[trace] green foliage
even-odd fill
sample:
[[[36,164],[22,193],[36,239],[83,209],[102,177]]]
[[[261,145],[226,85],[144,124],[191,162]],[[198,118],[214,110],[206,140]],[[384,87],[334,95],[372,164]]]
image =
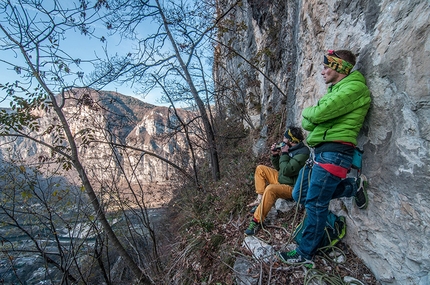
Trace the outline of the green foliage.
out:
[[[211,236],[211,245],[213,250],[216,251],[217,251],[222,244],[225,240],[225,238],[224,236],[219,234],[216,234]]]
[[[268,47],[262,49],[257,52],[253,59],[253,62],[257,65],[263,64],[265,56],[266,57],[271,57],[273,53]]]
[[[248,27],[244,21],[238,22],[232,19],[225,19],[221,21],[218,26],[218,32],[220,37],[221,37],[226,33],[228,33],[232,31],[233,29],[235,32],[235,34],[240,34],[246,31]]]
[[[56,162],[62,165],[62,168],[67,171],[73,168],[70,159],[70,149],[63,125],[54,119],[43,128],[40,122],[42,114],[46,115],[51,113],[52,105],[48,99],[48,94],[39,85],[31,92],[17,83],[13,84],[5,83],[7,84],[0,84],[0,88],[7,91],[11,99],[10,105],[12,110],[0,109],[0,136],[16,136],[25,137],[35,141],[44,140],[46,144],[51,150],[51,158]],[[77,135],[81,138],[83,145],[87,146],[94,138],[92,129],[85,129],[80,131]],[[46,157],[40,158],[45,162],[49,159]],[[42,138],[46,136],[50,137],[51,141]],[[19,93],[21,96],[15,95]]]
[[[0,122],[3,126],[0,130],[0,134],[7,134],[12,131],[23,131],[25,128],[32,132],[41,130],[38,121],[39,117],[35,115],[35,111],[42,110],[47,111],[49,107],[46,101],[47,96],[43,89],[39,87],[35,88],[34,92],[30,92],[28,91],[17,83],[15,84],[5,83],[7,84],[0,84],[0,89],[5,90],[9,94],[12,99],[10,105],[12,112],[9,112],[4,109],[0,111]],[[22,96],[14,95],[17,93],[23,93]]]
[[[89,128],[85,128],[76,133],[75,138],[81,138],[82,144],[83,147],[87,147],[95,138],[94,135],[95,131],[93,129]]]

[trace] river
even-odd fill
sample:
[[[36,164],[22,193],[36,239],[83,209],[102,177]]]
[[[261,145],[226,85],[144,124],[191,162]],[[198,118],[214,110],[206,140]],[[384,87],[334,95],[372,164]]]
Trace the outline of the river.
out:
[[[27,235],[23,234],[18,235],[16,229],[10,225],[0,226],[1,247],[2,251],[0,258],[0,284],[15,284],[36,285],[59,284],[63,274],[58,269],[51,265],[47,267],[39,252],[35,251],[34,244]],[[87,254],[92,251],[95,241],[95,237],[88,234],[85,238],[81,237],[71,237],[65,234],[70,231],[65,226],[58,228],[58,239],[64,251],[71,247],[81,246],[79,251],[81,255]],[[153,208],[148,210],[148,217],[155,230],[162,228],[166,210],[165,208]],[[59,260],[54,256],[58,256],[58,245],[56,240],[38,239],[39,244],[43,246],[45,252],[49,253],[49,257]],[[46,236],[46,230],[39,226],[38,232],[33,232],[32,236],[36,237],[41,236]],[[120,225],[122,224],[123,220],[117,220],[113,222],[113,228],[117,230]],[[137,227],[142,228],[139,224],[132,224]]]

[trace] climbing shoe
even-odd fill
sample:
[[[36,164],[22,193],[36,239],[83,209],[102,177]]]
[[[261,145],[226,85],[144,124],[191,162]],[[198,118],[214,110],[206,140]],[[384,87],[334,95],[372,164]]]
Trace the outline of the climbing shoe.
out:
[[[355,198],[356,204],[359,209],[366,209],[368,204],[368,199],[367,190],[366,190],[368,185],[367,178],[362,174],[356,181],[358,187],[357,190]]]
[[[254,235],[259,231],[261,227],[260,223],[253,220],[252,220],[249,225],[248,227],[245,231],[245,235],[250,236]]]
[[[303,265],[304,266],[309,269],[312,269],[314,266],[314,262],[310,260],[308,260],[301,256],[296,250],[291,250],[293,251],[285,252],[277,252],[276,254],[278,258],[282,262],[290,265],[297,266]]]

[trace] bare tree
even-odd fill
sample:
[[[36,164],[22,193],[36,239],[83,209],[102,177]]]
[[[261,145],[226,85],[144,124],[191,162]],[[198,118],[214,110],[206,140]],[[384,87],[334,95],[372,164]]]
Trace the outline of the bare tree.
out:
[[[1,17],[0,30],[2,34],[0,49],[16,55],[22,61],[14,62],[12,58],[4,58],[0,60],[18,74],[20,79],[12,83],[1,84],[0,87],[7,92],[7,96],[11,101],[11,111],[5,110],[0,111],[0,136],[28,140],[44,146],[51,154],[42,158],[45,163],[58,162],[64,170],[75,170],[93,208],[95,219],[102,227],[104,233],[112,245],[121,257],[124,263],[133,273],[137,281],[147,285],[153,283],[149,272],[143,269],[132,257],[114,231],[107,217],[105,209],[88,175],[88,171],[81,161],[81,153],[92,140],[93,131],[91,127],[80,130],[71,130],[70,121],[74,118],[69,116],[63,111],[69,99],[67,91],[79,84],[86,86],[99,84],[97,80],[85,84],[82,72],[72,70],[78,70],[82,60],[74,58],[62,49],[61,44],[67,31],[77,29],[84,35],[91,35],[91,25],[101,20],[96,10],[89,9],[85,1],[81,1],[64,4],[59,1],[53,1],[44,5],[39,1],[5,1],[0,4]],[[67,280],[75,281],[77,277],[68,273],[66,265],[61,262],[56,266],[64,272]],[[19,221],[14,219],[14,213],[3,207],[4,212],[15,225],[19,225]],[[41,124],[40,117],[49,114],[53,120],[47,124]],[[55,225],[51,224],[51,231],[55,233]],[[105,72],[103,79],[107,79],[109,72]],[[38,249],[41,254],[47,258],[42,249]],[[62,257],[61,247],[59,253]],[[44,209],[50,209],[47,205]]]
[[[147,216],[145,202],[141,195],[144,186],[133,187],[131,181],[137,177],[133,172],[125,179],[132,201],[121,200],[117,181],[108,182],[91,179],[91,169],[82,159],[82,153],[94,143],[101,142],[110,148],[115,165],[121,165],[120,153],[141,156],[155,154],[125,145],[102,126],[92,125],[78,130],[70,125],[73,121],[82,117],[81,113],[69,114],[66,110],[69,103],[75,100],[75,105],[82,107],[82,112],[101,114],[90,96],[83,95],[76,97],[70,95],[79,87],[90,87],[101,88],[114,80],[135,85],[145,92],[160,85],[171,103],[186,102],[191,106],[197,106],[198,117],[179,121],[180,128],[190,137],[194,129],[189,126],[198,120],[204,126],[197,132],[206,145],[187,139],[192,153],[195,146],[208,150],[211,163],[212,176],[215,181],[220,178],[216,130],[211,107],[214,92],[211,70],[212,41],[218,19],[213,18],[215,5],[211,1],[179,2],[142,1],[138,0],[120,1],[99,0],[92,8],[83,0],[66,2],[53,0],[47,4],[38,0],[14,1],[7,0],[0,4],[0,50],[13,55],[9,58],[4,57],[0,59],[19,79],[13,82],[0,83],[0,87],[6,94],[5,98],[11,101],[11,110],[0,110],[0,136],[10,139],[22,139],[31,141],[45,147],[48,152],[39,156],[40,162],[61,165],[63,170],[76,173],[93,209],[93,214],[87,216],[97,231],[97,242],[93,252],[106,280],[110,280],[102,256],[108,245],[112,245],[139,282],[146,284],[154,283],[150,272],[162,271],[160,261],[156,257],[155,271],[151,271],[146,259],[139,255],[136,245],[144,236],[132,226],[118,236],[106,214],[109,207],[113,205],[122,211],[127,222],[137,216],[149,230],[154,246],[158,244]],[[100,40],[100,45],[105,46],[106,60],[102,61],[97,55],[90,59],[78,58],[65,50],[63,45],[68,33],[75,30],[83,35]],[[94,26],[102,23],[111,32],[119,32],[125,37],[135,39],[136,49],[121,55],[110,57],[107,52],[106,37],[96,35]],[[57,267],[70,280],[84,279],[84,273],[79,271],[70,272],[61,262]],[[106,167],[98,170],[118,177],[128,173],[124,169],[113,170]],[[95,68],[90,77],[86,77],[80,66],[84,64],[89,64]],[[148,24],[156,25],[148,34],[144,34]],[[95,138],[96,129],[101,129],[102,137]],[[181,171],[182,167],[165,160],[170,165]],[[49,116],[51,121],[42,123],[44,118]],[[54,223],[51,227],[53,233],[58,226]],[[77,263],[76,259],[65,259],[65,265],[71,260]],[[195,172],[194,180],[198,186],[198,177]],[[175,116],[180,116],[173,105]],[[136,165],[131,163],[130,169],[135,169]],[[155,247],[153,257],[158,255]],[[193,158],[194,169],[198,168]]]
[[[216,180],[220,179],[220,174],[216,131],[211,108],[213,101],[213,89],[212,69],[213,47],[211,39],[216,32],[216,24],[219,19],[213,18],[216,14],[216,6],[214,1],[148,1],[134,0],[114,1],[97,1],[101,11],[109,11],[107,26],[112,32],[119,33],[124,37],[131,37],[137,40],[135,50],[126,56],[112,59],[100,68],[101,72],[121,63],[122,68],[117,68],[117,78],[141,88],[144,93],[161,87],[165,101],[174,104],[184,102],[197,108],[200,119],[203,123],[203,132],[211,164],[212,178]],[[225,13],[219,17],[226,17]],[[143,86],[138,83],[145,82]]]
[[[0,216],[3,224],[1,234],[1,239],[3,243],[2,254],[10,261],[8,273],[3,276],[4,281],[14,281],[29,282],[30,276],[20,275],[16,270],[15,263],[26,263],[19,261],[34,257],[36,252],[44,260],[40,263],[36,260],[27,266],[46,268],[45,278],[51,280],[55,283],[68,284],[81,280],[85,280],[84,276],[90,267],[85,269],[80,266],[73,266],[83,257],[90,246],[87,236],[100,232],[95,225],[88,217],[92,214],[86,206],[88,202],[76,186],[71,185],[60,176],[43,177],[38,168],[31,168],[16,164],[20,161],[15,159],[15,163],[1,162],[1,189]],[[50,266],[59,270],[49,270]],[[34,272],[24,270],[22,272]]]

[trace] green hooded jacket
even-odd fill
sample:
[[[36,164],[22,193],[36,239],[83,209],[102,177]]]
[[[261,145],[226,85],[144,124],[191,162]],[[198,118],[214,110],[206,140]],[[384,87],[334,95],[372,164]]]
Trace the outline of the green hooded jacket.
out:
[[[302,127],[309,132],[306,140],[308,145],[312,147],[325,142],[347,142],[356,145],[358,133],[360,131],[371,102],[370,92],[366,84],[364,76],[359,71],[355,71],[350,74],[334,85],[330,86],[327,93],[320,99],[316,106],[305,108],[302,113],[303,118]]]
[[[282,184],[286,184],[292,186],[294,186],[298,176],[300,169],[304,166],[306,162],[309,157],[310,151],[308,147],[302,142],[301,142],[296,145],[290,148],[288,153],[282,153],[282,155],[275,155],[271,157],[271,161],[273,166],[278,172],[278,182]]]

